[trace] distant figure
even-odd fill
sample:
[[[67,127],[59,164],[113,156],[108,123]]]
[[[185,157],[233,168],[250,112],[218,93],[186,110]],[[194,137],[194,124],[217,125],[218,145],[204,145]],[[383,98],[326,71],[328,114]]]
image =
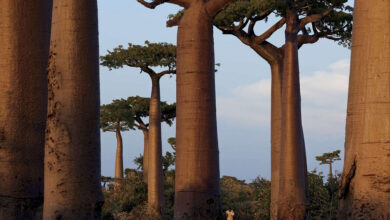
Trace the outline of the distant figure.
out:
[[[226,211],[227,219],[228,220],[233,220],[234,212],[233,210],[229,209]]]

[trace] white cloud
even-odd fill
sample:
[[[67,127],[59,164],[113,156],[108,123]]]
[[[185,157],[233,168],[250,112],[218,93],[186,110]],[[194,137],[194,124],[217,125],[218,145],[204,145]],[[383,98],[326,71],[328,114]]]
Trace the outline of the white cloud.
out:
[[[330,135],[336,133],[344,133],[345,118],[346,112],[348,83],[349,67],[349,60],[342,60],[332,64],[325,70],[317,71],[311,74],[301,74],[302,113],[304,130],[311,133],[324,134]],[[234,88],[229,96],[217,97],[217,107],[218,117],[224,120],[229,120],[242,125],[261,127],[269,127],[270,119],[270,99],[271,91],[269,78],[255,83]]]

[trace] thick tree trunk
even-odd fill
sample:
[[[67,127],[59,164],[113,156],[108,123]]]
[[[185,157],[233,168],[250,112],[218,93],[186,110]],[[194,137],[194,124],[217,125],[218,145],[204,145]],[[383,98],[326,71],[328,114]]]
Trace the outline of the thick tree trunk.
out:
[[[143,179],[146,184],[148,180],[148,172],[149,154],[149,146],[148,148],[149,140],[149,130],[147,129],[143,129],[144,141],[144,146],[143,163]]]
[[[281,148],[280,155],[281,161],[280,165],[279,190],[278,219],[305,219],[307,198],[306,197],[306,168],[305,149],[301,118],[300,86],[299,77],[298,48],[297,43],[298,21],[298,17],[294,9],[288,8],[286,14],[286,29],[285,33],[286,37],[283,77],[282,96]]]
[[[283,60],[281,60],[271,64],[271,70],[272,74],[271,79],[271,198],[270,215],[272,220],[277,219],[277,209],[279,193],[279,187],[280,165],[280,151],[281,129],[281,117],[282,95],[282,84],[283,64]]]
[[[390,219],[390,175],[389,171],[390,165],[389,151],[390,147],[390,42],[390,2],[383,0],[366,1],[362,0],[356,0],[355,2],[350,81],[348,102],[344,169],[341,184],[341,196],[339,210],[339,219]]]
[[[32,0],[28,1],[14,0],[0,0],[0,117],[0,219],[12,220],[17,219],[40,219],[43,201],[43,168],[44,146],[44,135],[47,105],[47,80],[46,71],[49,48],[52,1],[48,0]]]
[[[177,122],[176,135],[177,147],[175,189],[174,219],[217,219],[221,212],[219,181],[219,154],[217,136],[214,66],[214,52],[212,20],[205,10],[203,1],[196,1],[187,9],[179,24],[178,31],[177,50]]]
[[[116,152],[115,169],[115,178],[122,179],[123,179],[123,145],[121,133],[119,129],[116,130],[117,147]]]
[[[148,165],[148,204],[156,211],[161,214],[163,213],[164,203],[163,178],[162,163],[162,154],[161,131],[161,119],[160,98],[160,94],[159,77],[155,76],[152,76],[152,90],[150,102],[149,119],[149,124]]]
[[[48,73],[49,81],[49,95],[45,151],[45,185],[43,219],[99,219],[101,215],[102,195],[100,181],[101,174],[100,167],[99,95],[99,72],[98,39],[97,4],[96,0],[85,1],[73,0],[54,0],[52,30]]]

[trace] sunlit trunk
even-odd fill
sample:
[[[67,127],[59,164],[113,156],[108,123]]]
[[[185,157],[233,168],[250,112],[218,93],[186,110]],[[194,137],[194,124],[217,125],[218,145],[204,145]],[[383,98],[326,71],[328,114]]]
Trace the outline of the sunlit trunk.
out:
[[[143,179],[146,184],[148,180],[148,171],[149,153],[149,146],[148,148],[149,140],[149,130],[147,129],[143,129],[144,141],[144,146],[143,163]]]
[[[0,219],[15,220],[42,218],[43,190],[43,168],[44,146],[44,135],[47,106],[47,76],[46,71],[49,48],[52,1],[48,0],[31,0],[27,1],[17,0],[0,0],[0,111]]]
[[[196,1],[187,9],[179,24],[178,30],[177,49],[177,99],[176,158],[176,166],[174,219],[216,219],[221,213],[219,181],[219,156],[217,136],[216,109],[215,99],[214,54],[212,19],[206,12],[203,1]]]
[[[99,66],[97,4],[96,0],[85,1],[75,0],[54,0],[53,12],[52,31],[48,72],[49,81],[48,110],[46,134],[45,155],[44,207],[43,214],[43,219],[100,219],[101,215],[102,195],[100,181],[101,175],[100,164],[99,97]]]
[[[389,171],[390,165],[389,151],[390,147],[390,28],[390,2],[382,0],[367,1],[363,0],[355,0],[353,35],[352,46],[351,69],[349,87],[347,116],[345,154],[344,168],[341,183],[341,196],[339,208],[339,219],[390,219],[390,175]]]
[[[281,60],[270,65],[272,74],[271,77],[271,198],[270,215],[272,220],[277,219],[277,209],[279,193],[279,186],[280,164],[280,155],[281,121],[282,89],[283,60]]]
[[[148,156],[148,204],[156,211],[162,214],[164,206],[163,180],[162,161],[162,155],[161,132],[161,119],[160,98],[160,94],[159,79],[156,75],[152,77],[152,90],[150,102],[149,119],[149,133]]]
[[[122,179],[123,177],[123,145],[121,133],[119,129],[116,130],[117,147],[116,152],[115,169],[115,178]]]
[[[282,88],[282,104],[281,139],[280,162],[279,192],[278,209],[278,219],[305,219],[306,207],[307,200],[306,195],[306,168],[305,147],[302,127],[301,116],[300,84],[299,79],[298,47],[297,42],[298,25],[299,27],[297,12],[291,8],[286,9],[286,29],[285,33],[286,41],[284,50],[285,54],[284,59],[283,79]]]

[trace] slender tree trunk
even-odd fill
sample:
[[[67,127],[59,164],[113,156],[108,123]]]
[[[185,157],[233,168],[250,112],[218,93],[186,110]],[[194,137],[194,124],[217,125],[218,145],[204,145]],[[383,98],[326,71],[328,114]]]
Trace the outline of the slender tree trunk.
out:
[[[339,210],[339,219],[390,219],[390,175],[389,171],[390,165],[389,151],[390,147],[390,28],[390,2],[382,0],[367,1],[363,0],[355,0],[354,21],[352,47],[351,68],[348,103],[346,134],[345,157],[344,167],[341,184],[341,196]]]
[[[52,30],[48,73],[49,81],[49,95],[45,151],[45,185],[43,219],[100,219],[101,215],[102,195],[100,181],[101,176],[100,165],[99,97],[99,71],[97,5],[96,0],[85,1],[75,0],[54,0]]]
[[[279,193],[279,187],[280,165],[280,151],[281,129],[281,123],[282,89],[283,60],[281,60],[271,64],[271,70],[272,74],[271,79],[271,204],[270,215],[272,220],[277,219],[277,209]]]
[[[146,184],[148,181],[148,172],[149,154],[149,146],[148,148],[149,140],[149,130],[147,129],[143,129],[144,141],[144,147],[143,164],[143,179]]]
[[[49,48],[52,1],[48,0],[32,0],[28,1],[14,0],[0,0],[0,117],[0,219],[14,220],[19,219],[37,219],[42,218],[43,190],[43,172],[44,138],[47,104],[47,82],[46,71]]]
[[[116,153],[115,170],[115,178],[122,179],[123,179],[123,145],[121,133],[119,129],[117,129],[116,132],[117,146]]]
[[[177,50],[177,125],[176,132],[177,136],[175,192],[174,219],[217,219],[221,213],[219,179],[219,154],[217,136],[214,66],[214,52],[212,20],[205,10],[203,1],[196,1],[187,9],[179,24],[178,31]]]
[[[332,163],[333,162],[329,163],[329,178],[332,178],[333,177],[332,172]]]
[[[286,38],[283,76],[282,97],[282,124],[280,160],[279,196],[278,213],[278,219],[305,219],[307,198],[306,195],[306,169],[305,148],[302,128],[301,115],[300,89],[297,36],[299,26],[297,13],[294,9],[288,8],[286,12],[286,29],[285,34]]]
[[[160,100],[160,96],[159,77],[155,76],[151,76],[152,80],[152,90],[150,102],[149,119],[149,140],[148,149],[149,147],[148,156],[148,204],[156,211],[161,214],[163,213],[164,203],[163,179],[162,162],[162,154],[161,131],[161,117]]]

